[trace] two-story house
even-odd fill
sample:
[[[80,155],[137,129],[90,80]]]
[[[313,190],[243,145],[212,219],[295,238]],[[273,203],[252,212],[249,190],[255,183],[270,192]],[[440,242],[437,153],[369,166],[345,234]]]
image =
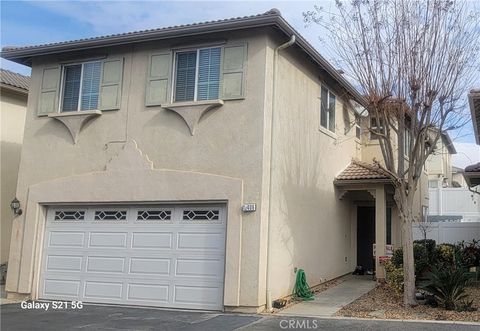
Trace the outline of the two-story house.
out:
[[[0,164],[1,174],[0,180],[1,184],[0,201],[0,232],[1,236],[0,245],[0,265],[7,264],[8,260],[13,215],[10,208],[10,203],[15,196],[22,145],[28,95],[29,77],[8,70],[0,69],[0,122],[1,128],[0,140],[1,160]],[[3,279],[3,273],[0,277]]]
[[[377,259],[384,254],[387,241],[399,245],[400,228],[388,177],[365,166],[366,157],[362,157],[362,132],[352,101],[362,105],[363,98],[329,63],[284,20],[276,9],[259,15],[43,45],[3,49],[1,57],[33,67],[17,193],[22,212],[14,219],[6,290],[10,297],[81,300],[91,302],[167,307],[256,312],[270,306],[273,300],[291,294],[297,268],[304,268],[311,286],[350,272],[360,263],[377,268],[377,278],[385,277]],[[372,244],[376,241],[377,260],[373,261]]]

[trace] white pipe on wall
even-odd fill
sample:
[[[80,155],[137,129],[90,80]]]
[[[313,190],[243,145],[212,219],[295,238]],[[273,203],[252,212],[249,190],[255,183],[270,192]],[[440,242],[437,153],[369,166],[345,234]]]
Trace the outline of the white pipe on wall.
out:
[[[271,222],[272,213],[272,209],[273,173],[273,157],[274,153],[273,148],[274,126],[276,87],[276,82],[277,60],[279,51],[289,47],[295,43],[296,39],[295,35],[292,35],[289,41],[277,47],[274,52],[273,66],[272,85],[272,112],[271,119],[270,152],[270,172],[269,195],[269,207],[268,218],[267,227],[268,225],[267,234],[267,252],[266,285],[266,307],[268,312],[272,311],[271,284],[270,278],[271,268],[271,247],[270,241],[272,229]]]

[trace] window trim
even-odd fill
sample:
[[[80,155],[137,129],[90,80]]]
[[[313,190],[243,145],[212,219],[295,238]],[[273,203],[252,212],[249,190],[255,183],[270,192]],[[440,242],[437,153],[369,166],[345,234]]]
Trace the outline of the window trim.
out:
[[[358,114],[354,114],[355,118],[355,122],[354,126],[355,130],[355,138],[359,143],[361,140],[362,135],[361,120],[361,116]],[[357,137],[357,129],[359,133]]]
[[[376,122],[377,118],[373,116],[370,116],[369,130],[370,136],[369,134],[370,140],[379,140],[379,137],[376,137],[376,135],[373,131],[372,133],[373,127],[376,131],[379,127],[381,132],[385,127],[381,122],[384,120],[382,118],[379,122],[379,123],[376,124],[375,127],[372,126],[372,120],[376,119],[375,120]],[[380,126],[377,125],[380,124]]]
[[[411,143],[410,138],[410,130],[409,128],[405,126],[404,131],[404,155],[407,159],[408,158],[410,150],[409,151]]]
[[[335,116],[336,111],[337,95],[329,88],[324,84],[321,84],[320,89],[320,98],[319,96],[320,103],[320,107],[319,126],[321,130],[323,129],[335,135],[336,137],[336,124],[335,120],[336,116]],[[322,124],[322,88],[325,88],[327,91],[327,99],[328,103],[327,108],[328,110],[330,106],[329,101],[330,103],[330,94],[333,95],[335,99],[334,108],[333,113],[334,111],[334,127],[333,125],[334,130],[333,131],[329,129],[330,123],[330,116],[327,117],[327,121],[326,126],[325,128]],[[329,110],[326,111],[330,114]]]
[[[101,82],[103,73],[103,61],[98,59],[93,59],[88,61],[80,62],[73,62],[65,63],[61,64],[61,70],[59,92],[59,96],[58,109],[57,113],[74,113],[87,111],[98,110],[98,103],[96,109],[81,110],[81,96],[83,83],[84,64],[100,62],[100,86]],[[62,111],[64,100],[63,94],[65,85],[64,80],[65,82],[65,68],[69,66],[74,66],[77,65],[81,65],[80,81],[79,94],[79,100],[77,106],[77,110],[73,111]],[[99,89],[99,99],[100,97],[100,87]]]
[[[195,102],[211,101],[209,100],[198,100],[198,83],[199,61],[200,50],[208,49],[219,48],[221,53],[220,58],[220,76],[221,76],[223,59],[223,46],[216,46],[185,48],[181,49],[173,50],[173,61],[172,75],[171,94],[170,98],[171,104],[186,102]],[[177,79],[176,75],[177,71],[177,54],[182,53],[193,52],[194,50],[196,53],[196,63],[195,74],[194,95],[194,99],[192,100],[176,101],[175,98],[176,83]],[[212,100],[216,100],[220,99],[221,83],[221,77],[220,78],[218,96],[220,96],[216,99],[210,99]]]

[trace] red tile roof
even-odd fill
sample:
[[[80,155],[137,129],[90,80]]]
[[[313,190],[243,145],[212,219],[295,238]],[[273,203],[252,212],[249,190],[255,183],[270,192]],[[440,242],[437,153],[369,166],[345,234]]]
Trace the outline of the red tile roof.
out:
[[[336,177],[336,181],[355,180],[360,180],[377,179],[388,180],[389,178],[378,166],[372,165],[355,160],[351,160],[353,161],[348,165],[346,169],[344,170]]]

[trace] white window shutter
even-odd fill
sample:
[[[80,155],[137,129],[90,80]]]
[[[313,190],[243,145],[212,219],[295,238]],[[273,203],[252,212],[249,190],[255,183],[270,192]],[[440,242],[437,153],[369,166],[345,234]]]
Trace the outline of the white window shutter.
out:
[[[223,100],[236,99],[240,99],[244,97],[245,89],[245,75],[247,52],[247,44],[240,44],[238,45],[229,45],[224,47],[223,52],[221,91],[221,95]]]
[[[118,59],[107,59],[103,61],[102,70],[99,103],[99,110],[116,110],[120,109],[122,88],[123,72],[123,58]]]
[[[170,85],[169,80],[170,82],[172,64],[171,59],[171,53],[162,53],[160,54],[152,54],[150,57],[147,76],[146,93],[146,106],[158,106],[168,101],[168,96]]]
[[[56,67],[50,67],[43,69],[43,73],[42,77],[37,114],[40,116],[45,116],[51,113],[58,111],[58,98],[60,82],[60,76],[61,70],[60,65]]]

